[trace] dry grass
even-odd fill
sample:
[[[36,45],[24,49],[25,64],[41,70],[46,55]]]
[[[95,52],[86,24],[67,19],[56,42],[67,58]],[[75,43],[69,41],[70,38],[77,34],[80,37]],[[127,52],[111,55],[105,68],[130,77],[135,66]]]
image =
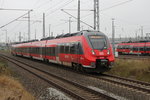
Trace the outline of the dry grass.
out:
[[[7,66],[8,66],[6,61],[2,59],[0,59],[0,75],[11,75],[11,71],[9,70]]]
[[[0,76],[0,100],[34,100],[34,97],[28,93],[18,81],[10,77],[6,76]]]
[[[143,81],[150,82],[150,61],[148,60],[139,60],[123,59],[116,59],[116,61],[114,67],[111,71],[107,72],[110,74],[117,75],[123,77],[131,78]]]
[[[7,62],[5,60],[1,59],[0,60],[0,100],[34,100],[34,97],[26,91],[23,87],[19,82],[19,81],[14,79],[14,78],[11,77],[11,72],[7,67]]]

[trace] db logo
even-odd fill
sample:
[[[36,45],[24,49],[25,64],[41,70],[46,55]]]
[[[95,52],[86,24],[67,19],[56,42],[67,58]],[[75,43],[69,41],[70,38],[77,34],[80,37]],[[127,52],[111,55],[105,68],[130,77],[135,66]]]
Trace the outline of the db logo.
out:
[[[104,53],[102,52],[100,52],[99,55],[104,55]]]

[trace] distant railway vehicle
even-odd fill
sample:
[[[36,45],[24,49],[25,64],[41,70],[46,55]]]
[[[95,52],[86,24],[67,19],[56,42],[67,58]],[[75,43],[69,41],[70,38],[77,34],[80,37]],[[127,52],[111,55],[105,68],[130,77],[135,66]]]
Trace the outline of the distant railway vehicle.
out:
[[[14,44],[13,43],[11,53],[14,55],[18,55],[26,57],[29,57],[33,59],[37,59],[49,62],[55,63],[72,67],[76,69],[88,71],[86,72],[99,72],[101,73],[107,71],[111,69],[114,62],[114,56],[112,51],[112,47],[108,39],[102,32],[93,31],[85,30],[87,31],[76,32],[78,33],[66,34],[57,36],[54,38],[50,38],[46,40],[44,39],[40,41],[30,41],[26,43],[22,43]]]
[[[124,54],[135,54],[146,55],[150,55],[150,41],[136,41],[138,42],[134,42],[122,43],[118,44],[117,50],[118,54],[121,54],[119,55]]]

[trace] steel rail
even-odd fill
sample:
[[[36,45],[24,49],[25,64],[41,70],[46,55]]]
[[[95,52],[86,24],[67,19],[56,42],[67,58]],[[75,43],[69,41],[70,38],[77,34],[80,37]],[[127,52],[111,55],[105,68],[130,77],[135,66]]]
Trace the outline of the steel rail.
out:
[[[43,73],[56,78],[63,81],[73,85],[76,87],[77,87],[85,91],[87,91],[88,95],[91,94],[97,96],[101,98],[103,98],[107,100],[116,100],[116,98],[111,96],[109,96],[103,93],[98,92],[92,89],[86,87],[78,83],[70,81],[61,77],[60,77],[48,72],[49,71],[45,71],[38,68],[33,67],[35,66],[30,65],[18,60],[12,58],[5,55],[1,55],[2,57],[10,62],[11,62],[24,69],[38,77],[49,83],[62,90],[63,91],[64,91],[68,94],[77,99],[82,100],[86,100],[88,99],[83,97],[79,95],[78,95],[75,93],[74,93],[68,89],[65,88],[60,85],[55,83],[50,80],[49,80],[46,78],[41,76],[26,68],[25,68],[18,64],[18,62],[27,66],[34,69],[39,71]],[[96,98],[94,97],[93,99],[100,99],[96,97]]]

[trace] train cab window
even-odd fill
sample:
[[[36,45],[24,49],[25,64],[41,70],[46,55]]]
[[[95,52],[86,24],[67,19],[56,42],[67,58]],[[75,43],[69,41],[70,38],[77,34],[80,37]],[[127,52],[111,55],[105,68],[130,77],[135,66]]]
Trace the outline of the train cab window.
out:
[[[107,38],[105,36],[99,35],[91,35],[88,37],[89,39],[93,49],[98,49],[99,50],[106,49],[108,47]]]

